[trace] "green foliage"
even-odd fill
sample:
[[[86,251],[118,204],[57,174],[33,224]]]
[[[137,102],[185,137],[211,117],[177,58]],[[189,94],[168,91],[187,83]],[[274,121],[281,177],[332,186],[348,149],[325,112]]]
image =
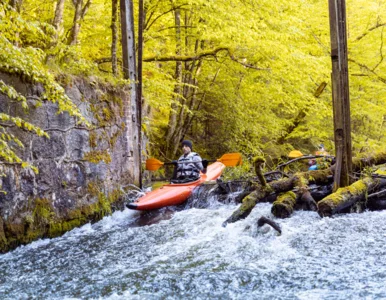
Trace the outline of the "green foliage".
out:
[[[146,0],[145,4],[147,12],[145,33],[143,83],[145,103],[144,130],[150,139],[148,149],[153,155],[168,156],[163,151],[165,144],[172,141],[164,139],[173,118],[183,114],[184,121],[194,116],[184,137],[194,140],[196,151],[203,156],[215,157],[231,151],[240,151],[249,156],[262,155],[276,164],[293,148],[306,153],[313,153],[322,141],[330,153],[334,152],[330,73],[331,69],[328,7],[326,1],[289,1],[283,0],[239,1],[221,1]],[[74,8],[71,1],[66,1],[63,18],[63,28],[56,32],[51,24],[54,14],[53,2],[40,0],[24,0],[21,15],[5,5],[0,6],[0,29],[3,34],[0,39],[0,70],[19,75],[31,82],[41,83],[46,91],[46,98],[59,104],[60,110],[67,110],[80,117],[55,80],[52,72],[101,76],[113,83],[125,82],[112,76],[110,63],[96,62],[111,57],[111,14],[111,1],[94,0],[83,20],[77,46],[69,46],[64,43],[73,24]],[[349,62],[353,149],[354,153],[381,149],[386,141],[385,127],[386,113],[386,63],[384,59],[384,19],[386,8],[379,0],[347,0]],[[0,91],[26,107],[26,99],[11,88],[0,82]],[[179,55],[196,59],[183,62],[181,78],[176,78],[176,59]],[[181,19],[179,38],[176,32],[175,13],[179,7]],[[328,85],[318,97],[313,95],[323,81]],[[219,48],[224,49],[212,55],[199,57],[200,53],[209,52]],[[137,23],[137,1],[133,3]],[[118,59],[122,56],[120,44],[118,46]],[[190,89],[190,93],[178,92],[178,87],[182,90]],[[149,58],[171,58],[158,61]],[[197,104],[189,105],[194,97]]]
[[[63,88],[55,80],[54,76],[45,65],[46,52],[42,51],[50,46],[54,42],[55,31],[51,25],[38,22],[26,21],[11,7],[5,4],[0,4],[0,31],[5,34],[0,36],[0,71],[10,74],[16,75],[33,84],[41,84],[44,88],[45,92],[38,104],[43,100],[47,100],[58,104],[59,112],[67,111],[73,116],[77,117],[81,121],[85,121],[77,108],[65,93]],[[18,116],[12,116],[2,112],[0,114],[0,159],[9,163],[19,163],[24,167],[32,167],[35,172],[37,172],[36,168],[23,161],[17,154],[17,148],[23,148],[21,141],[7,129],[14,126],[41,136],[49,137],[47,133],[40,128],[24,120]],[[0,80],[0,93],[6,95],[9,99],[19,102],[21,106],[24,110],[28,110],[28,104],[25,96],[16,91],[13,87],[6,84]]]

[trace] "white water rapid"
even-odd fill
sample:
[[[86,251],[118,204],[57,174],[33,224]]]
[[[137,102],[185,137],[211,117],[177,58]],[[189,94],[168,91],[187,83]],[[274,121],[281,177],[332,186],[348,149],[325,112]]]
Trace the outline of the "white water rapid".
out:
[[[235,210],[236,206],[215,203],[206,209],[193,208],[175,212],[165,209],[158,213],[145,217],[138,212],[126,210],[117,212],[95,224],[75,229],[58,238],[41,240],[0,256],[0,299],[335,299],[386,299],[386,211],[341,215],[330,218],[321,218],[314,212],[295,212],[292,217],[284,220],[274,219],[282,228],[281,236],[268,225],[258,228],[255,221],[262,215],[272,217],[269,204],[258,204],[248,218],[223,228],[221,224]]]

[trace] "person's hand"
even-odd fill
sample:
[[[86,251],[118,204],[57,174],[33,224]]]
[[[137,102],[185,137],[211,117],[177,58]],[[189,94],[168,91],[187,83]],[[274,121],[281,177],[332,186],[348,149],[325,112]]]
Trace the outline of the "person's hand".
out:
[[[202,159],[202,164],[205,170],[206,170],[207,167],[209,162],[208,161],[207,159]]]

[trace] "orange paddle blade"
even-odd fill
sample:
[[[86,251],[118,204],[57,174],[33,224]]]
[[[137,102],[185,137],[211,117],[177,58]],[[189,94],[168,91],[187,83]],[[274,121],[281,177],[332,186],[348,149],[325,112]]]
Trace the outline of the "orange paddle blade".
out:
[[[157,170],[162,166],[164,165],[164,163],[154,158],[151,158],[146,160],[146,170],[152,171],[156,171]]]
[[[238,166],[242,164],[242,157],[240,153],[229,153],[225,154],[220,158],[216,160],[222,163],[226,166],[232,167],[234,166]]]

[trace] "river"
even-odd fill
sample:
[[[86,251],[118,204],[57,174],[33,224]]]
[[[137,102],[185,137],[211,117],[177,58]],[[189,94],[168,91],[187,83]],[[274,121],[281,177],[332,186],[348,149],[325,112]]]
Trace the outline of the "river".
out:
[[[320,218],[315,212],[297,211],[290,219],[276,220],[283,230],[281,235],[267,225],[258,228],[255,221],[262,215],[273,218],[270,212],[271,204],[258,204],[248,218],[223,228],[221,224],[236,208],[236,204],[222,204],[212,200],[209,206],[201,209],[193,208],[177,211],[166,209],[149,214],[145,214],[130,210],[118,211],[94,224],[88,224],[73,230],[58,238],[40,240],[0,256],[0,299],[7,299],[386,299],[386,211],[339,215],[332,218]]]

